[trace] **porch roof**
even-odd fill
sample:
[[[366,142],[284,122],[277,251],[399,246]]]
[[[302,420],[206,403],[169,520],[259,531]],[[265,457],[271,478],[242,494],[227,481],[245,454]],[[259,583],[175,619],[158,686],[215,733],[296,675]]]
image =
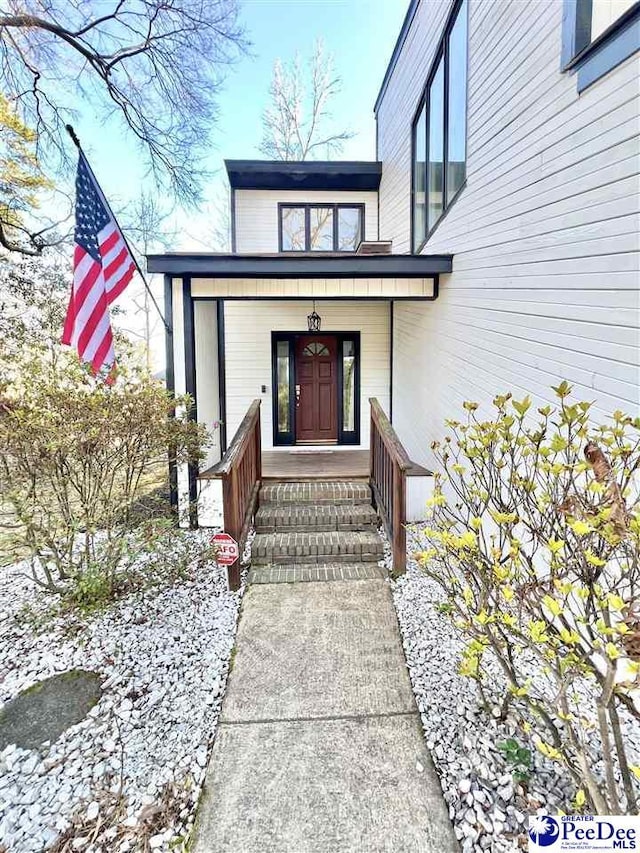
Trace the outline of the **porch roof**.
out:
[[[226,159],[225,164],[231,189],[322,190],[345,190],[374,191],[378,190],[381,178],[382,164],[376,161],[279,161],[257,160],[232,160]]]
[[[200,276],[208,278],[295,279],[309,278],[320,279],[343,278],[433,278],[442,273],[451,273],[453,255],[419,255],[399,254],[377,255],[339,254],[290,254],[256,255],[201,253],[168,253],[147,255],[147,270],[151,273],[162,273],[175,276]]]

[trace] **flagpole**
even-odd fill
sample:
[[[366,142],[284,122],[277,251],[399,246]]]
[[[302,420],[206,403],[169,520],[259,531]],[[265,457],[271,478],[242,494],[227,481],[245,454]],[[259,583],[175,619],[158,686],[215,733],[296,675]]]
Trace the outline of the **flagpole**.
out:
[[[102,199],[118,228],[125,244],[133,261],[137,271],[141,278],[148,294],[168,334],[172,336],[172,330],[167,323],[147,282],[146,278],[126,237],[123,231],[119,226],[116,218],[105,196],[101,193]],[[65,127],[69,135],[76,146],[79,152],[83,155],[85,163],[93,179],[96,186],[100,189],[100,185],[85,155],[79,140],[72,125],[68,124]]]

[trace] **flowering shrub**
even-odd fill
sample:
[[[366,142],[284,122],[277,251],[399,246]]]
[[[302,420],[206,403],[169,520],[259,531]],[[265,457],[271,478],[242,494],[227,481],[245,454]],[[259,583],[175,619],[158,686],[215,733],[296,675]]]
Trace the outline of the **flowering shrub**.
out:
[[[418,556],[425,572],[439,584],[446,600],[443,606],[466,641],[459,669],[476,682],[485,702],[498,700],[511,705],[534,746],[548,758],[562,763],[577,783],[576,809],[587,805],[595,814],[637,813],[640,757],[629,755],[623,732],[623,718],[640,719],[640,612],[638,605],[640,577],[640,421],[616,411],[608,424],[591,424],[589,402],[570,402],[571,387],[564,382],[554,390],[560,403],[532,411],[530,398],[518,401],[508,394],[494,398],[494,416],[482,420],[476,403],[466,403],[466,422],[448,421],[450,434],[432,447],[442,468],[431,503],[433,512],[425,532],[430,547]],[[497,683],[486,664],[490,655],[503,672],[506,691],[496,698]]]

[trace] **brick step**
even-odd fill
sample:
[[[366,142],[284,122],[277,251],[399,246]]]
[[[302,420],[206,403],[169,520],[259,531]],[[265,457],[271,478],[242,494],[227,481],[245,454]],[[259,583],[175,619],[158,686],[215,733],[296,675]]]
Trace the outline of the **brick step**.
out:
[[[295,564],[260,566],[252,567],[249,574],[249,583],[286,583],[336,581],[363,580],[384,579],[387,575],[386,571],[376,563],[347,563]]]
[[[371,491],[369,485],[366,481],[329,482],[317,481],[307,481],[305,482],[267,482],[261,488],[259,494],[259,505],[275,504],[284,505],[294,504],[317,505],[325,504],[342,505],[371,504]]]
[[[257,533],[306,531],[310,532],[333,531],[375,531],[377,524],[377,514],[370,504],[347,504],[343,505],[325,504],[318,505],[282,504],[268,504],[259,508],[254,521]]]
[[[307,563],[323,563],[376,562],[383,557],[383,545],[379,535],[374,532],[353,532],[334,531],[330,532],[257,533],[252,545],[252,565],[265,565]]]

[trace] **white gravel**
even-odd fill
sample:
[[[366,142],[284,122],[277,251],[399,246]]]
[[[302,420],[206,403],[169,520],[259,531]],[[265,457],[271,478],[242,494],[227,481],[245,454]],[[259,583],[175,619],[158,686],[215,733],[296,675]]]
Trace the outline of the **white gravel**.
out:
[[[8,746],[0,755],[0,843],[13,853],[28,853],[45,850],[68,825],[74,813],[98,821],[107,790],[117,791],[121,782],[127,808],[120,821],[133,831],[145,806],[148,813],[165,783],[173,783],[172,821],[149,840],[152,848],[162,853],[188,834],[191,827],[224,692],[242,592],[228,593],[225,574],[212,563],[202,565],[196,558],[189,568],[188,577],[157,588],[131,594],[105,611],[70,624],[68,617],[55,617],[39,629],[15,616],[26,604],[37,617],[49,602],[30,580],[20,576],[23,565],[0,569],[0,707],[26,688],[54,674],[73,669],[93,670],[102,674],[103,697],[84,720],[66,731],[55,743],[36,752]],[[136,850],[135,843],[110,843],[113,831],[97,841],[74,844],[82,852]],[[193,538],[192,546],[211,534],[201,531],[178,534]]]
[[[408,559],[407,572],[392,586],[408,667],[426,738],[441,784],[452,822],[463,852],[488,851],[499,853],[527,848],[526,832],[529,814],[541,813],[554,814],[569,803],[575,792],[571,780],[559,773],[557,767],[532,750],[533,765],[527,792],[518,784],[497,747],[509,738],[516,738],[526,747],[515,720],[508,718],[504,722],[487,714],[480,706],[478,694],[472,682],[457,672],[462,645],[448,617],[438,612],[437,603],[442,597],[435,583],[423,575],[413,560]],[[409,529],[407,539],[408,554],[420,550],[418,534]]]

